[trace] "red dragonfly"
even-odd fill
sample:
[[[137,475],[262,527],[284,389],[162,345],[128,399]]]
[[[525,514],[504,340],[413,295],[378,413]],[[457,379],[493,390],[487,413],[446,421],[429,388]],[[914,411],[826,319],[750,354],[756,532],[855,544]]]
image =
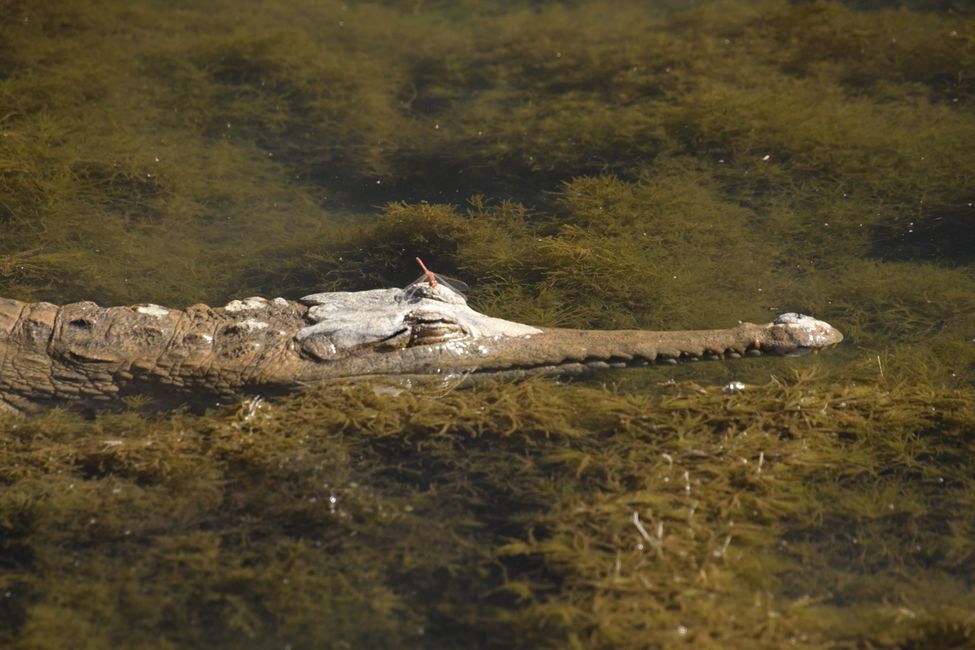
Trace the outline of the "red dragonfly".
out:
[[[469,285],[462,281],[439,274],[430,271],[419,257],[414,257],[424,273],[411,283],[407,288],[419,285],[425,282],[432,288],[436,288],[438,284],[442,284],[457,293],[463,296],[469,291]]]

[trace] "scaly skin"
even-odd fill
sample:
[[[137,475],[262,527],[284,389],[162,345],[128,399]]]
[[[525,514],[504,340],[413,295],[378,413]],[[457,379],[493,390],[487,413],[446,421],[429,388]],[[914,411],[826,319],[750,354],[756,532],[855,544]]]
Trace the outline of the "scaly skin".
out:
[[[197,305],[180,310],[148,305],[103,308],[89,301],[62,306],[0,299],[0,404],[22,411],[33,405],[72,399],[104,401],[135,393],[167,396],[184,403],[236,398],[244,394],[278,394],[329,380],[358,377],[427,377],[488,373],[512,376],[540,373],[577,373],[588,368],[738,357],[765,353],[790,354],[835,345],[843,336],[828,324],[806,317],[790,322],[759,325],[744,322],[730,329],[690,331],[597,331],[539,328],[488,317],[469,309],[463,297],[446,287],[415,284],[405,289],[309,295],[300,302],[252,298],[219,308]]]

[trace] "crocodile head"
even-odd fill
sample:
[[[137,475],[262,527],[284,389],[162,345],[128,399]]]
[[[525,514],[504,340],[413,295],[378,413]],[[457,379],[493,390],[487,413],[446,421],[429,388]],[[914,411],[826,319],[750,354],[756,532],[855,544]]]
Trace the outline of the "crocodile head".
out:
[[[300,300],[309,307],[305,317],[311,324],[299,330],[295,337],[303,356],[315,361],[333,361],[354,353],[360,354],[368,350],[386,352],[458,341],[501,336],[522,336],[541,333],[541,329],[484,315],[471,309],[462,295],[440,282],[435,288],[423,283],[415,283],[403,289],[383,289],[355,292],[334,292],[309,295]]]
[[[323,293],[303,297],[302,302],[309,307],[304,317],[306,324],[294,337],[297,351],[313,368],[301,370],[302,381],[309,382],[325,378],[380,375],[412,377],[491,373],[501,376],[517,376],[538,372],[560,374],[581,372],[587,369],[751,356],[800,354],[840,343],[842,335],[827,323],[799,314],[783,314],[775,322],[759,325],[744,322],[730,329],[656,332],[632,330],[605,331],[539,328],[487,316],[469,308],[463,295],[440,283],[434,288],[421,281],[402,289]]]

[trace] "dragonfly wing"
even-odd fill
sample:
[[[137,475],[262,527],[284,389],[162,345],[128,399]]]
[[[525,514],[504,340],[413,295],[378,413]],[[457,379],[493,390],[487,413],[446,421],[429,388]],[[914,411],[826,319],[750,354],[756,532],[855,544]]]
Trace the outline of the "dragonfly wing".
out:
[[[465,296],[470,289],[469,285],[463,281],[438,274],[434,274],[438,284],[442,284],[454,292],[461,296]],[[417,278],[406,287],[407,297],[411,297],[415,292],[417,288],[428,286],[430,285],[428,275],[424,274]]]
[[[466,283],[460,280],[439,274],[434,274],[438,282],[443,284],[458,294],[465,295],[469,292],[470,286]]]

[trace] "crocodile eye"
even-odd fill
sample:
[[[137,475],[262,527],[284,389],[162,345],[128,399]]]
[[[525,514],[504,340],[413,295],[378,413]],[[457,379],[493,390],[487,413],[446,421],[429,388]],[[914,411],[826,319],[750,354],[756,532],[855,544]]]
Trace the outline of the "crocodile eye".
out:
[[[441,319],[417,319],[411,323],[412,331],[410,346],[419,346],[440,343],[465,337],[466,333],[458,323]]]

